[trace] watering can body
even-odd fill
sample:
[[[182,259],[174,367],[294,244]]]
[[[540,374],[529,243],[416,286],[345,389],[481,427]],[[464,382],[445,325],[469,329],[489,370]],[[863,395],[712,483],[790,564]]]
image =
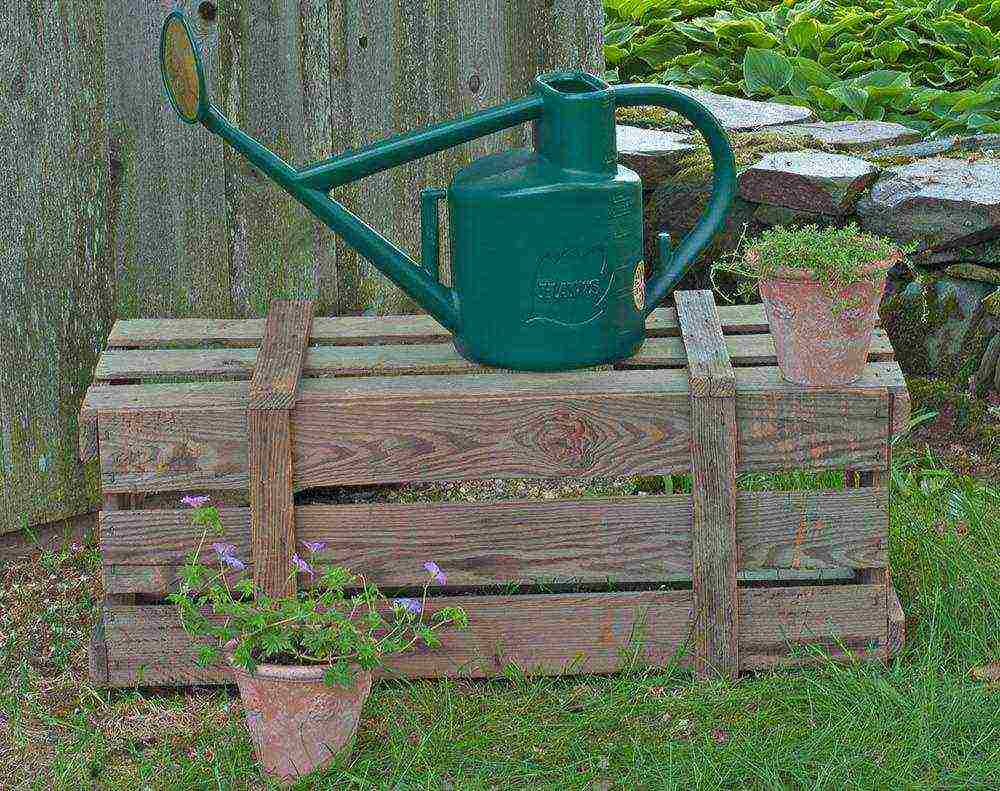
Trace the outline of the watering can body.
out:
[[[207,99],[199,57],[184,19],[176,11],[167,17],[161,44],[164,81],[175,110],[189,123],[199,122],[220,135],[366,257],[453,333],[456,348],[464,357],[485,365],[517,370],[556,371],[609,363],[634,355],[645,341],[645,318],[666,295],[723,222],[735,188],[735,166],[727,137],[710,113],[689,97],[658,85],[609,86],[597,77],[580,72],[554,72],[537,77],[533,96],[460,119],[410,133],[297,170],[230,125]],[[713,194],[702,220],[675,251],[665,233],[660,236],[660,263],[646,283],[643,256],[642,184],[637,174],[617,163],[614,110],[618,106],[643,104],[666,106],[689,117],[707,139],[715,165]],[[447,189],[426,189],[421,197],[422,255],[419,264],[328,196],[331,188],[526,121],[533,124],[534,146],[480,158],[458,172]],[[447,200],[452,288],[439,281],[439,202]]]

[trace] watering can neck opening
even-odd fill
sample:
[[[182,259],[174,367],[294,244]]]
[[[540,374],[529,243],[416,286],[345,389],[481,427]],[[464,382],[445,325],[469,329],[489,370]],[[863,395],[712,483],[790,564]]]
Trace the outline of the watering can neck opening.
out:
[[[543,106],[541,116],[536,122],[534,138],[536,152],[558,169],[614,177],[617,172],[617,156],[614,95],[608,84],[600,78],[582,71],[552,71],[535,78],[535,91]]]

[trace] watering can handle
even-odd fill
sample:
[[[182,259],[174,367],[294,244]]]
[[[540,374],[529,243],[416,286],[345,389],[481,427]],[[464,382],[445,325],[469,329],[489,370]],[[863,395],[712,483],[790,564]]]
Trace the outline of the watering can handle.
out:
[[[735,193],[736,186],[734,153],[725,131],[714,116],[704,105],[682,92],[658,85],[636,84],[614,86],[612,89],[617,107],[654,105],[672,110],[690,120],[706,140],[713,160],[714,170],[712,193],[708,205],[698,223],[671,254],[669,240],[665,233],[660,235],[660,265],[646,284],[645,295],[645,315],[649,315],[674,287],[699,253],[709,244],[714,236],[723,226]]]

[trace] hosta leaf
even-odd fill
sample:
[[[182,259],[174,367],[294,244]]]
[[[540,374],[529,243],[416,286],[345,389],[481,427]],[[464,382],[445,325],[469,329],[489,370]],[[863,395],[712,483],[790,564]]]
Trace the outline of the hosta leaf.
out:
[[[772,50],[749,48],[745,54],[743,65],[743,74],[748,93],[752,95],[762,94],[775,95],[780,93],[791,81],[793,74],[792,62],[785,56]]]
[[[748,46],[766,49],[770,49],[779,48],[780,41],[769,33],[755,32],[744,35],[740,42]]]
[[[972,113],[965,119],[968,126],[980,132],[995,134],[1000,132],[1000,119],[981,113]]]
[[[604,41],[606,47],[611,46],[620,47],[632,40],[635,36],[643,28],[640,26],[632,25],[606,31]]]
[[[875,70],[856,77],[853,81],[854,83],[864,87],[908,87],[912,85],[910,75],[904,72],[892,70]]]
[[[840,101],[846,107],[858,117],[863,118],[865,113],[865,108],[869,98],[866,90],[862,87],[848,83],[840,83],[827,88],[828,93]]]
[[[793,68],[793,76],[788,86],[791,93],[798,97],[807,97],[809,86],[825,87],[836,81],[834,76],[816,61],[803,57],[796,57],[791,59]]]
[[[909,48],[915,50],[919,49],[920,43],[920,39],[919,35],[910,29],[905,27],[896,27],[895,32],[898,38],[903,42],[908,45]]]
[[[958,0],[932,0],[927,7],[927,12],[929,16],[934,17],[942,15],[947,12],[952,11],[958,6]]]
[[[684,53],[687,49],[680,41],[669,34],[665,34],[656,37],[652,37],[633,47],[631,53],[632,57],[642,60],[654,69],[660,67],[672,58]]]
[[[786,28],[786,37],[788,42],[797,52],[818,51],[822,48],[822,32],[821,25],[817,20],[799,15],[794,22]]]
[[[678,23],[674,22],[674,28],[675,30],[695,42],[707,45],[714,45],[716,41],[715,34],[701,27],[685,23]]]
[[[882,59],[888,63],[895,63],[904,52],[908,51],[910,47],[906,42],[900,41],[887,41],[875,46],[872,51],[875,56]]]
[[[808,95],[812,98],[820,108],[827,110],[838,110],[841,106],[841,102],[826,89],[815,86],[810,86],[807,91]]]
[[[625,49],[621,47],[613,45],[606,45],[604,48],[604,54],[607,65],[614,66],[621,62],[627,53]]]

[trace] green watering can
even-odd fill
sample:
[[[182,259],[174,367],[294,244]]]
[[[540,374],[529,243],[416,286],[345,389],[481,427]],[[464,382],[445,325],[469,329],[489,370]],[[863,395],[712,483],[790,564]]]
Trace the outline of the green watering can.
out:
[[[670,291],[723,224],[735,190],[735,159],[724,130],[704,106],[684,94],[658,85],[611,86],[584,72],[554,72],[538,76],[530,96],[458,119],[400,135],[297,170],[230,124],[208,98],[200,55],[183,14],[175,11],[166,17],[161,36],[161,65],[165,87],[173,107],[186,123],[199,123],[220,136],[370,261],[452,333],[457,351],[466,358],[484,365],[517,370],[554,371],[604,364],[635,355],[645,339],[645,319]],[[643,256],[642,184],[637,174],[617,163],[615,107],[658,104],[690,119],[708,142],[715,166],[713,192],[703,217],[675,250],[666,234],[659,234],[660,264],[646,283]],[[482,157],[458,172],[448,189],[427,189],[421,194],[422,260],[419,264],[328,195],[333,188],[530,120],[535,123],[534,146]],[[439,282],[438,202],[446,197],[449,209],[452,289]]]

